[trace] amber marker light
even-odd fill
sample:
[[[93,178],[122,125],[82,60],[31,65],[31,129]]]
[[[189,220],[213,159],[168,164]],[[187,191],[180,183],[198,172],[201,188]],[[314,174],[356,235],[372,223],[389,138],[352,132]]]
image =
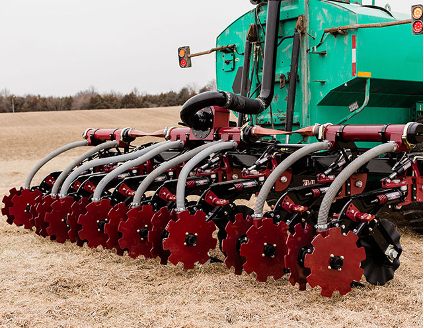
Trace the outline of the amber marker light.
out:
[[[421,17],[423,13],[423,9],[420,7],[415,7],[413,11],[413,15],[414,19],[418,19],[421,18]]]

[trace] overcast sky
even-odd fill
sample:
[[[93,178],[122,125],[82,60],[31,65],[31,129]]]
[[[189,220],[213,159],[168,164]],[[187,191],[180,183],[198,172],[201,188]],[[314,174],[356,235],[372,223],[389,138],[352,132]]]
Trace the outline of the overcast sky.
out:
[[[190,44],[193,53],[214,48],[216,36],[230,23],[253,7],[248,0],[183,0],[118,0],[0,0],[0,90],[4,88],[17,95],[32,94],[63,96],[72,95],[93,85],[98,92],[107,92],[111,90],[126,93],[136,87],[140,92],[157,93],[173,90],[177,91],[187,84],[195,84],[202,87],[215,78],[214,55],[200,57],[193,59],[193,67],[189,69],[180,69],[178,65],[177,47]],[[383,6],[389,2],[393,12],[409,13],[411,5],[423,0],[377,0],[377,4]]]

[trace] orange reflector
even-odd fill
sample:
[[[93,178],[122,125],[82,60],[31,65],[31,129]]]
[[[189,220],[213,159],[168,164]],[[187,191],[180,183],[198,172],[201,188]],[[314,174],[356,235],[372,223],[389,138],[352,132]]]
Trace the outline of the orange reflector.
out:
[[[363,77],[370,78],[371,76],[371,72],[358,72],[357,75],[359,77]]]
[[[185,50],[184,49],[180,49],[179,51],[179,55],[180,57],[184,57],[185,55]]]
[[[418,19],[421,18],[421,17],[423,13],[423,11],[421,7],[416,7],[415,9],[414,7],[413,14],[414,19]]]

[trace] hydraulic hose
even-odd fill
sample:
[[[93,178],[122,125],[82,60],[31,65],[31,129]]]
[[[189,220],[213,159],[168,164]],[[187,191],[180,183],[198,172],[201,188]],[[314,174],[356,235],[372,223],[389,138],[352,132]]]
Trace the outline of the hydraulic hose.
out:
[[[204,116],[202,109],[209,106],[218,106],[244,114],[257,114],[267,109],[273,99],[274,91],[277,50],[281,0],[268,0],[268,5],[267,14],[264,57],[263,72],[261,91],[257,99],[248,98],[244,96],[222,91],[212,91],[200,94],[189,99],[182,107],[180,114],[182,121],[189,126],[198,129],[202,127],[197,126],[208,120]]]
[[[331,149],[331,142],[325,141],[307,145],[303,147],[296,151],[281,162],[273,171],[266,180],[259,193],[255,204],[254,217],[256,219],[262,218],[263,208],[266,200],[270,191],[279,177],[288,169],[295,163],[302,158],[308,155],[317,151],[326,150]]]
[[[397,147],[396,142],[389,142],[377,146],[369,150],[363,154],[358,157],[353,161],[345,168],[344,168],[332,183],[326,193],[323,199],[319,210],[317,222],[317,231],[323,231],[327,229],[327,224],[329,211],[334,199],[338,193],[340,189],[350,176],[355,173],[358,169],[367,163],[374,158],[382,154],[396,151]]]
[[[180,140],[178,141],[168,141],[158,146],[141,156],[133,160],[127,162],[123,164],[106,175],[98,184],[94,192],[92,201],[96,202],[100,201],[101,197],[103,191],[111,181],[121,174],[132,168],[142,164],[163,152],[171,149],[178,148],[182,148],[185,144]]]
[[[27,177],[25,182],[24,189],[29,189],[30,187],[31,182],[35,175],[40,169],[43,166],[48,162],[59,155],[67,151],[78,147],[87,146],[90,144],[87,140],[82,140],[84,141],[79,141],[68,144],[59,148],[52,152],[37,163],[30,172]]]
[[[92,148],[80,156],[69,164],[62,172],[58,177],[55,182],[52,188],[51,194],[52,196],[56,196],[59,191],[60,187],[62,183],[66,178],[68,174],[72,171],[72,169],[84,161],[98,152],[102,150],[111,148],[118,147],[119,143],[118,141],[111,141],[109,142],[103,143],[96,146]]]
[[[156,178],[168,170],[184,162],[189,160],[198,153],[214,144],[218,143],[220,141],[216,141],[209,144],[205,144],[180,155],[170,160],[163,163],[159,166],[146,177],[141,183],[137,189],[133,199],[132,207],[139,207],[141,204],[141,200],[144,194],[150,185]]]
[[[229,149],[233,149],[237,147],[237,143],[235,141],[231,141],[225,142],[219,141],[219,142],[209,145],[209,147],[205,149],[196,155],[188,162],[184,166],[180,173],[177,184],[176,195],[176,211],[181,212],[185,210],[185,190],[187,178],[190,172],[203,160],[208,156],[214,153]]]
[[[81,174],[85,171],[97,166],[122,162],[134,159],[146,153],[162,144],[167,143],[165,142],[158,143],[137,151],[132,152],[125,154],[112,157],[99,159],[86,163],[82,165],[76,169],[70,174],[68,176],[63,183],[59,195],[61,199],[67,196],[67,193],[73,181]]]

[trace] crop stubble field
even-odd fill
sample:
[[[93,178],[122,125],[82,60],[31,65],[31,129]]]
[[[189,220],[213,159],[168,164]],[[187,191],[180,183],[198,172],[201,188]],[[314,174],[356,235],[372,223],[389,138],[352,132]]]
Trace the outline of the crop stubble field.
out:
[[[279,280],[260,283],[246,274],[236,276],[221,263],[197,265],[194,270],[184,271],[181,266],[161,266],[157,260],[132,259],[127,256],[119,257],[110,250],[82,248],[70,243],[60,244],[38,236],[32,231],[8,225],[1,216],[0,225],[0,327],[266,327],[422,327],[422,300],[423,266],[422,237],[408,228],[400,218],[393,218],[399,227],[403,249],[400,268],[396,271],[395,278],[384,286],[371,286],[363,280],[365,287],[355,288],[342,298],[336,292],[332,299],[320,297],[320,287],[301,292],[290,284],[286,276]],[[164,108],[0,114],[1,157],[0,162],[0,195],[6,194],[10,188],[23,185],[26,175],[39,159],[60,146],[81,139],[82,132],[88,127],[101,128],[133,127],[145,131],[152,131],[177,124],[179,120],[179,108]],[[50,171],[64,168],[82,150],[64,154],[47,165],[34,179],[36,184]],[[216,250],[213,255],[224,257]],[[145,139],[139,143],[153,140]]]

